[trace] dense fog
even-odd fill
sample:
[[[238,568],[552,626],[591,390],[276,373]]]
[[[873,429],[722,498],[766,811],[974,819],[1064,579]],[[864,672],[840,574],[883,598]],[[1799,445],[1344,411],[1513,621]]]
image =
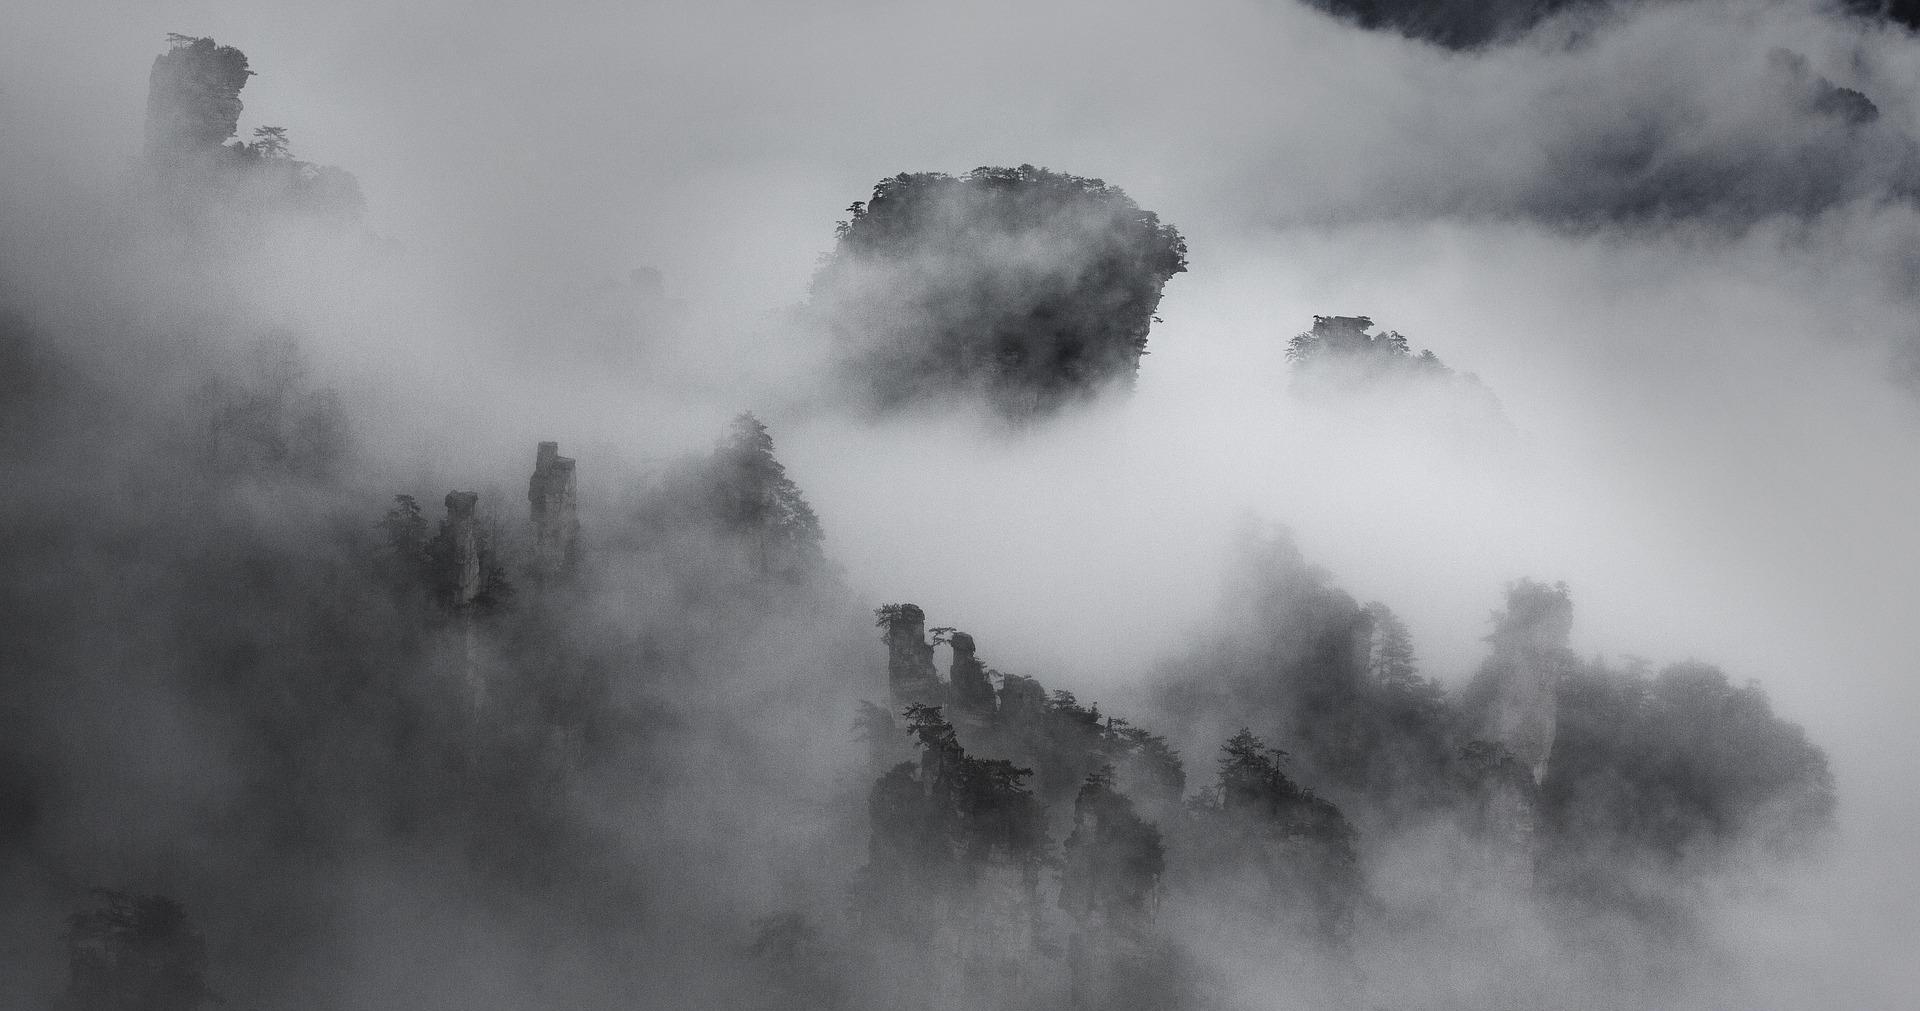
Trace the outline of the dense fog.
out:
[[[1205,0],[1192,5],[550,4],[537,10],[77,3],[18,11],[0,49],[0,877],[0,1006],[25,1008],[1070,1007],[1901,1006],[1916,992],[1913,860],[1919,490],[1920,49],[1899,6],[1780,2],[1488,5]]]

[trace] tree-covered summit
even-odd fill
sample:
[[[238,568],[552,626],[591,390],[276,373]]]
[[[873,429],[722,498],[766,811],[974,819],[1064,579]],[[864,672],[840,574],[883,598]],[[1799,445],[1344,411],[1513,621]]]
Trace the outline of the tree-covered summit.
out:
[[[1369,317],[1316,316],[1311,330],[1290,338],[1286,354],[1298,371],[1310,371],[1343,367],[1365,374],[1448,375],[1452,373],[1430,349],[1414,354],[1407,338],[1396,331],[1367,332],[1375,326]]]
[[[958,177],[939,172],[905,173],[878,182],[869,201],[853,203],[814,285],[814,308],[835,337],[847,376],[873,408],[892,411],[926,400],[983,400],[1004,416],[1017,419],[1045,414],[1113,385],[1131,385],[1166,281],[1186,269],[1186,244],[1178,231],[1107,182],[1024,165],[1017,168],[981,167]]]

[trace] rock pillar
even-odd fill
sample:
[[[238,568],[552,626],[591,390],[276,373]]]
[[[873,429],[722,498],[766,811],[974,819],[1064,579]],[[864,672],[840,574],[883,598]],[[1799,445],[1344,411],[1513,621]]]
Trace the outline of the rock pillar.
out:
[[[941,686],[936,676],[933,663],[933,646],[926,641],[924,612],[915,604],[894,604],[880,608],[881,623],[884,629],[883,639],[889,650],[888,666],[890,695],[896,708],[912,702],[940,704]]]
[[[577,516],[577,489],[574,459],[560,456],[557,442],[541,442],[538,447],[534,472],[529,482],[528,496],[533,533],[532,566],[536,575],[545,579],[560,578],[572,570],[577,560],[579,526]]]
[[[949,680],[955,700],[965,712],[975,715],[984,715],[994,710],[995,694],[984,664],[977,658],[975,640],[970,634],[956,631],[951,637],[952,660],[949,673]]]
[[[453,605],[460,609],[471,604],[480,592],[482,570],[479,547],[479,532],[475,512],[478,496],[476,492],[449,492],[445,499],[453,578]]]

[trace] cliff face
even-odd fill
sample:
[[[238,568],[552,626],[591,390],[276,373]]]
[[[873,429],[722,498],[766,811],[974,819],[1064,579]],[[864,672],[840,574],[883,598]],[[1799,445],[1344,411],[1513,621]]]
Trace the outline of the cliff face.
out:
[[[238,95],[251,74],[245,54],[231,46],[218,46],[211,38],[185,39],[175,36],[173,48],[156,58],[151,72],[146,122],[146,149],[150,157],[170,159],[217,149],[235,134],[243,105]]]
[[[577,515],[577,493],[575,460],[557,455],[557,442],[543,442],[538,445],[535,469],[529,483],[528,497],[533,531],[532,567],[536,575],[550,579],[563,576],[572,570],[577,561],[579,525]]]

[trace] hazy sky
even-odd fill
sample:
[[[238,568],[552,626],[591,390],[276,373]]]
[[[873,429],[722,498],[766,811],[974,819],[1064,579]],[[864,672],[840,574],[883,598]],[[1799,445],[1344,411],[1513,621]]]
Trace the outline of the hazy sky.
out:
[[[1911,202],[1920,39],[1794,3],[1685,3],[1620,17],[1566,48],[1563,24],[1509,47],[1469,55],[1352,29],[1289,2],[542,3],[518,13],[472,4],[9,2],[0,42],[0,225],[20,235],[53,219],[44,206],[106,189],[138,152],[148,68],[170,30],[244,49],[255,70],[240,127],[288,126],[295,155],[356,172],[369,202],[368,226],[397,245],[370,271],[328,246],[250,267],[262,308],[306,326],[325,370],[418,377],[455,355],[455,383],[419,392],[423,443],[382,449],[408,461],[435,456],[431,416],[486,426],[465,452],[520,463],[535,433],[635,460],[708,439],[730,410],[771,405],[816,352],[783,326],[845,206],[890,173],[1027,162],[1113,181],[1188,235],[1192,270],[1170,281],[1135,399],[1023,439],[988,438],[966,419],[881,427],[795,413],[774,435],[856,587],[973,631],[996,666],[1091,688],[1139,674],[1209,609],[1226,532],[1246,513],[1293,526],[1306,553],[1360,599],[1382,598],[1408,619],[1432,674],[1468,672],[1505,581],[1525,576],[1571,583],[1582,651],[1710,660],[1767,685],[1780,709],[1833,752],[1850,844],[1870,853],[1880,902],[1920,907],[1903,834],[1920,827],[1912,721],[1920,706],[1920,408],[1885,377],[1893,349],[1915,342],[1920,221]],[[1517,432],[1515,445],[1458,444],[1432,436],[1416,417],[1334,417],[1287,400],[1283,344],[1320,314],[1365,314],[1487,381]],[[691,308],[670,368],[706,381],[682,401],[590,373],[532,376],[495,366],[520,348],[568,338],[507,323],[529,302],[648,263]],[[1822,80],[1867,94],[1880,119],[1853,127],[1809,108]],[[60,238],[9,239],[8,256],[58,274]],[[1878,918],[1886,951],[1918,933],[1910,918]],[[584,493],[593,496],[595,460],[581,452]]]

